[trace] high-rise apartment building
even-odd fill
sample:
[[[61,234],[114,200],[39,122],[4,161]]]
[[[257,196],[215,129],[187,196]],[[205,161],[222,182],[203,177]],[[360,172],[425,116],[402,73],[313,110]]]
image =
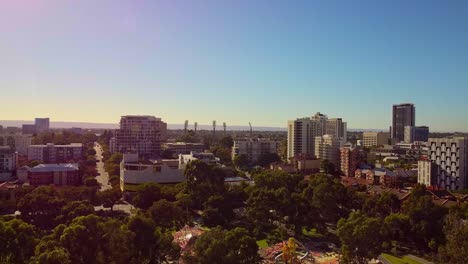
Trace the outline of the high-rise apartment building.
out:
[[[392,139],[399,141],[404,141],[405,137],[405,126],[415,126],[415,108],[414,104],[407,103],[405,104],[393,105],[392,126]]]
[[[327,160],[334,164],[336,168],[340,168],[340,148],[343,142],[343,139],[330,135],[325,135],[323,136],[317,136],[315,139],[315,155],[318,159]]]
[[[390,133],[388,132],[364,132],[363,134],[363,138],[361,142],[362,146],[367,147],[379,146],[388,144],[389,143]]]
[[[340,161],[341,167],[340,165],[341,170],[346,177],[354,177],[355,173],[355,172],[358,168],[359,164],[361,161],[360,149],[356,147],[343,147],[341,148],[340,149]]]
[[[464,189],[468,188],[468,137],[454,137],[450,138],[429,138],[429,158],[436,166],[436,171],[434,176],[432,177],[431,182],[433,182],[442,188],[451,190]]]
[[[48,118],[35,118],[35,122],[36,132],[39,133],[47,131],[50,129],[50,119]]]
[[[429,127],[425,126],[406,126],[405,129],[405,143],[422,142],[427,142],[429,137]]]
[[[160,157],[161,151],[161,145],[165,139],[167,124],[160,119],[153,116],[134,116],[130,115],[128,116],[122,116],[120,122],[120,129],[115,130],[115,151],[123,153],[138,153],[140,158],[145,159],[156,158]]]
[[[316,137],[323,136],[328,134],[339,139],[346,141],[347,135],[347,124],[340,118],[327,119],[329,118],[327,116],[317,112],[314,116],[288,121],[288,143],[287,156],[289,159],[298,155],[303,155],[311,157],[315,157],[315,143]]]
[[[264,139],[236,139],[232,148],[232,156],[233,160],[237,155],[245,155],[248,157],[249,161],[255,164],[260,160],[262,156],[269,154],[278,154],[279,149],[280,145],[280,142],[272,140]]]

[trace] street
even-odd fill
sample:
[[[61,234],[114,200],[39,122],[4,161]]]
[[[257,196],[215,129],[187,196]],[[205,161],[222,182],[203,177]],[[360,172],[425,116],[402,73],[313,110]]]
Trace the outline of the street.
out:
[[[109,174],[105,171],[104,167],[103,156],[102,157],[103,151],[100,145],[96,142],[94,148],[96,152],[97,168],[98,176],[96,176],[96,180],[97,180],[101,187],[100,191],[104,191],[113,187],[109,184]]]

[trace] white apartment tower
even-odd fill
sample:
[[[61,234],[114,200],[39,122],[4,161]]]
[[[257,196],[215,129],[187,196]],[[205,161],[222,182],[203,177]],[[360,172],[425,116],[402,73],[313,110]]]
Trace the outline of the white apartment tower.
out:
[[[340,118],[334,118],[330,119],[325,115],[318,112],[313,116],[309,118],[307,117],[288,121],[288,142],[287,157],[290,158],[299,155],[303,155],[311,157],[315,156],[315,143],[316,137],[320,137],[326,135],[330,135],[346,142],[347,136],[347,123]]]
[[[279,149],[280,145],[280,142],[272,140],[264,139],[235,139],[232,149],[232,156],[233,160],[237,155],[245,155],[248,157],[249,161],[253,163],[257,163],[264,155],[271,154],[278,154]]]
[[[440,187],[442,188],[451,190],[464,189],[468,188],[468,138],[464,137],[455,137],[451,138],[429,138],[429,157],[433,164],[435,164],[436,168],[432,181]]]
[[[340,151],[341,143],[343,142],[341,138],[330,135],[326,135],[322,136],[317,136],[315,139],[315,156],[320,159],[325,160],[325,159],[329,161],[334,164],[338,168],[340,168]]]
[[[122,153],[138,153],[140,158],[145,159],[156,158],[160,157],[161,151],[161,145],[165,138],[167,128],[167,124],[160,119],[153,116],[122,116],[120,122],[120,129],[115,130],[115,151]]]

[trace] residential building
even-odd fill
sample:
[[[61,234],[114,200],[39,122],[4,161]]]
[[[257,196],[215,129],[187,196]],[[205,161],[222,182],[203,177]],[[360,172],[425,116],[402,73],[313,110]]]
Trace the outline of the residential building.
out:
[[[27,155],[27,150],[28,148],[31,144],[32,139],[32,135],[24,135],[15,133],[13,134],[0,134],[0,146],[8,146],[10,147],[21,155]]]
[[[171,152],[173,155],[178,157],[181,154],[189,154],[192,152],[203,152],[207,149],[206,148],[205,144],[201,143],[190,143],[180,142],[177,142],[173,143],[164,143],[162,147],[164,149],[162,150],[167,150]]]
[[[400,142],[405,140],[405,126],[415,126],[415,108],[414,104],[406,103],[404,104],[393,105],[392,126],[392,139]]]
[[[115,137],[112,137],[109,141],[109,152],[112,154],[116,152],[116,141]]]
[[[18,160],[17,153],[13,149],[8,146],[0,146],[0,182],[7,181],[11,180],[11,179],[14,175],[17,165],[17,158]]]
[[[330,135],[325,135],[323,136],[319,136],[315,138],[315,157],[322,160],[327,160],[334,164],[336,168],[340,168],[340,147],[343,142],[340,138]]]
[[[425,126],[406,126],[405,129],[404,135],[405,143],[423,142],[427,142],[429,137],[429,127]]]
[[[20,187],[18,181],[9,181],[1,183],[0,184],[0,211],[3,215],[4,212],[14,212],[16,209],[17,202],[16,195],[17,191]]]
[[[390,136],[390,132],[364,132],[363,134],[363,138],[361,142],[362,146],[365,147],[371,147],[384,145],[388,144]]]
[[[22,127],[22,134],[35,134],[36,132],[36,125],[34,124],[23,124]]]
[[[280,146],[280,142],[272,140],[264,139],[235,139],[232,149],[232,159],[239,155],[246,155],[251,163],[255,164],[264,156],[268,154],[278,154]]]
[[[218,165],[220,161],[220,159],[216,157],[215,157],[213,153],[204,153],[192,152],[189,154],[185,155],[183,154],[179,155],[179,169],[184,170],[187,164],[192,161],[199,160],[212,165]]]
[[[63,163],[72,161],[76,162],[80,160],[84,155],[82,143],[72,143],[69,145],[56,145],[49,143],[45,145],[32,145],[28,147],[28,160],[34,160],[38,161],[42,163]]]
[[[430,160],[425,159],[423,160],[419,160],[418,163],[418,183],[423,184],[427,186],[431,186],[436,184],[436,178],[437,168],[434,163]]]
[[[361,157],[360,148],[356,147],[344,147],[340,148],[340,164],[341,164],[340,168],[342,173],[347,177],[354,177],[355,172],[357,169],[361,161]]]
[[[161,153],[161,146],[165,138],[167,128],[167,124],[160,119],[153,116],[130,116],[122,116],[120,122],[120,129],[115,130],[115,151],[122,153],[138,153],[140,158],[144,159],[159,158]]]
[[[436,166],[436,172],[435,183],[441,188],[451,190],[464,189],[468,188],[468,137],[450,137],[448,138],[429,138],[429,150],[428,157]]]
[[[144,183],[150,183],[148,182],[163,184],[170,184],[179,183],[185,180],[184,171],[179,168],[179,159],[165,160],[160,160],[140,161],[137,153],[129,153],[123,155],[123,159],[120,166],[120,187],[123,192],[134,192],[138,186]]]
[[[342,121],[342,118],[334,118],[326,120],[326,127],[325,134],[334,136],[340,138],[344,139],[345,142],[347,139],[347,123]]]
[[[48,118],[35,118],[35,122],[36,132],[39,133],[45,132],[49,130],[50,128],[50,119]]]
[[[340,138],[346,141],[347,133],[347,124],[340,118],[334,118],[330,119],[325,115],[318,112],[314,116],[288,121],[288,140],[287,155],[288,159],[298,155],[305,155],[311,158],[313,158],[315,154],[315,137],[322,136],[329,134],[335,137]]]
[[[34,186],[44,185],[48,185],[52,184],[60,186],[75,186],[81,184],[81,174],[77,163],[62,163],[58,164],[40,164],[28,170],[28,175],[29,183]]]

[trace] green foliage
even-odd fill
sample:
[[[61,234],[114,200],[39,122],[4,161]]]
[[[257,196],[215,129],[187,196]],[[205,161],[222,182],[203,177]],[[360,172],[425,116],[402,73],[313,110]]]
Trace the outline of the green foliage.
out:
[[[111,212],[113,210],[113,206],[122,198],[122,193],[120,189],[118,188],[111,188],[98,193],[98,197],[99,201],[103,204],[103,206],[107,208],[111,208]]]
[[[93,205],[88,201],[73,201],[63,206],[61,210],[61,215],[56,218],[56,222],[60,224],[69,224],[75,218],[81,216],[86,216],[92,214],[94,214],[95,211]]]
[[[329,174],[334,174],[336,172],[336,168],[334,164],[329,161],[330,160],[324,159],[326,160],[322,160],[321,165],[321,169],[324,173]]]
[[[84,183],[84,185],[88,187],[92,187],[99,188],[100,186],[96,179],[93,177],[89,177],[85,179],[83,183]]]
[[[148,209],[154,202],[159,200],[163,198],[160,185],[155,183],[146,183],[139,186],[138,186],[134,197],[133,198],[132,203],[137,207],[143,209]]]
[[[261,156],[258,162],[258,165],[265,167],[270,165],[272,163],[281,161],[281,158],[277,155],[279,154],[273,153],[269,153]]]
[[[236,155],[233,160],[234,165],[238,168],[246,168],[250,163],[248,156],[244,154],[239,154],[241,155]]]
[[[24,196],[18,203],[18,210],[21,211],[21,216],[23,220],[36,226],[43,229],[49,229],[55,226],[54,219],[61,214],[60,209],[64,204],[65,200],[60,197],[58,192],[52,187],[48,186],[40,186]]]
[[[187,223],[188,219],[188,215],[184,211],[183,209],[179,207],[176,203],[172,202],[162,199],[154,203],[148,210],[148,211],[152,218],[154,223],[159,227],[167,229],[179,229],[183,227]]]
[[[223,148],[227,149],[231,149],[233,147],[234,143],[233,138],[230,136],[226,136],[224,137],[220,140],[219,145]]]
[[[6,221],[0,219],[0,263],[17,263],[19,264],[28,262],[30,256],[33,255],[35,246],[37,243],[37,235],[35,231],[33,226],[22,221],[17,219]]]
[[[366,216],[360,212],[352,212],[348,219],[341,219],[338,223],[337,234],[342,244],[342,249],[343,259],[345,263],[368,263],[368,259],[376,258],[380,253],[383,240],[381,233],[382,222],[380,218],[374,218]]]
[[[468,203],[463,203],[462,205],[458,205],[452,208],[451,209],[449,215],[446,217],[444,225],[445,240],[446,242],[439,249],[439,258],[441,263],[468,263]]]
[[[251,264],[260,263],[260,258],[258,254],[258,246],[255,240],[249,234],[247,230],[240,228],[236,228],[229,231],[224,230],[220,227],[216,227],[206,232],[197,239],[194,248],[194,255],[191,257],[187,257],[187,263],[194,264],[203,264],[207,263],[214,264]]]

